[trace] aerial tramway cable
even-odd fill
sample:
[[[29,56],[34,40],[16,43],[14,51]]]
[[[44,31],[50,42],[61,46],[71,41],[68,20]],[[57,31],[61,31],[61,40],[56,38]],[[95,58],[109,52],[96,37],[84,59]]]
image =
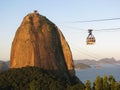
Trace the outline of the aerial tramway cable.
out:
[[[120,29],[120,27],[117,27],[113,28],[107,28],[103,29],[105,28],[99,29],[88,29],[88,33],[89,33],[86,39],[87,46],[88,45],[93,45],[96,41],[96,40],[93,34],[92,33],[93,30],[98,32],[105,31],[109,32],[110,31],[119,31]],[[116,20],[120,20],[120,18],[111,18],[107,19],[101,19],[95,20],[81,21],[76,21],[71,23],[79,23],[92,22],[96,22],[107,21]],[[74,50],[78,52],[88,56],[92,58],[97,59],[96,55],[93,56],[85,52],[86,53],[82,52],[80,51],[82,50],[77,49],[74,47],[72,47]],[[69,28],[79,31],[86,31],[86,29],[80,29],[75,27],[69,26],[71,27],[67,26],[67,28]]]
[[[79,21],[69,22],[72,23],[81,23],[94,22],[98,22],[107,21],[120,20],[120,18],[105,18],[107,19],[102,19],[90,20],[83,21]]]

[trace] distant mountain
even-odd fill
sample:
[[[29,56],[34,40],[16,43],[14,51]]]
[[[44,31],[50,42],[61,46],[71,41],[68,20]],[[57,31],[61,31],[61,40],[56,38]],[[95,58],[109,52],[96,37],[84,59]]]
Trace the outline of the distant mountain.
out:
[[[75,65],[75,69],[85,69],[92,68],[90,67],[92,66],[81,63],[78,63],[76,64]]]
[[[80,60],[74,60],[75,65],[76,64],[79,63],[88,64],[86,65],[91,65],[104,64],[120,64],[120,60],[116,60],[116,59],[112,57],[113,58],[104,58],[97,61],[95,60],[86,59]]]
[[[0,71],[7,70],[9,67],[9,61],[5,62],[5,61],[0,60]]]
[[[10,61],[6,61],[5,63],[6,63],[9,68],[10,66]]]
[[[84,60],[74,60],[74,62],[75,64],[80,63],[82,63],[88,65],[93,65],[98,63],[94,60],[86,59],[82,59]]]
[[[113,64],[118,62],[114,59],[116,58],[111,57],[113,58],[104,58],[99,60],[98,62],[100,63],[104,63]]]
[[[118,61],[116,62],[120,64],[120,60]]]

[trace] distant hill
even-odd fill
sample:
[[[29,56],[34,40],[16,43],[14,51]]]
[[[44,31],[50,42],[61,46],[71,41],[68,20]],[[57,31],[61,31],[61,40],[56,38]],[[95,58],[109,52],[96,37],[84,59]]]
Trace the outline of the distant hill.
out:
[[[120,60],[116,60],[116,59],[112,57],[113,58],[104,58],[97,61],[95,60],[88,59],[78,60],[74,60],[75,65],[76,64],[79,63],[88,64],[86,65],[91,65],[104,64],[120,64]]]
[[[80,63],[86,64],[89,65],[96,64],[98,63],[94,60],[86,59],[82,59],[84,60],[74,60],[74,62],[75,64]]]
[[[113,58],[104,58],[99,60],[98,62],[101,63],[106,63],[110,64],[119,63],[114,59],[116,58],[111,57]]]
[[[10,66],[10,61],[6,61],[5,63],[6,63],[9,68]]]
[[[7,70],[9,67],[9,61],[5,62],[5,61],[0,60],[0,71]]]
[[[104,58],[97,61],[96,60],[86,59],[78,60],[74,60],[75,68],[80,69],[84,69],[91,68],[90,65],[94,65],[103,64],[120,64],[120,60],[116,60],[116,59],[112,57],[113,58]],[[9,68],[9,63],[11,62],[7,61],[4,61],[0,60],[0,71],[3,70],[5,70]]]
[[[120,60],[116,62],[118,63],[119,64],[120,64]]]
[[[85,69],[92,68],[90,67],[92,66],[81,63],[77,63],[76,65],[75,63],[75,68],[78,69]]]

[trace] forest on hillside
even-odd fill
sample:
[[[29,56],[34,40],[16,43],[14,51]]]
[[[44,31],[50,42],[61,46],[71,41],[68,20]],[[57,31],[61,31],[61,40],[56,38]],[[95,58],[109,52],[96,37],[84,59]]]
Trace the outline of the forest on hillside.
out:
[[[74,78],[70,78],[69,76],[64,74],[62,75],[57,75],[50,71],[47,71],[37,67],[23,67],[25,68],[12,69],[5,71],[1,72],[0,75],[0,90],[120,90],[120,80],[118,83],[112,75],[108,76],[102,76],[104,77],[97,76],[94,82],[92,84],[88,79],[85,84],[83,84],[79,82]]]
[[[76,77],[71,77],[65,73],[58,75],[56,74],[52,71],[50,71],[44,70],[38,67],[23,67],[25,68],[10,69],[6,71],[1,72],[0,75],[0,90],[69,90],[73,89],[72,90],[77,87],[81,88],[81,90],[84,88],[84,85],[77,80]]]

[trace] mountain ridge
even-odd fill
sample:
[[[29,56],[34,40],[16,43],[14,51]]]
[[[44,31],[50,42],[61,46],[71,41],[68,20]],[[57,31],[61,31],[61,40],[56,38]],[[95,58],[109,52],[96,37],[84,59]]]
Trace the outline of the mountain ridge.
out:
[[[120,60],[116,60],[116,59],[112,57],[113,58],[104,58],[97,60],[88,59],[74,60],[75,65],[77,63],[81,63],[89,65],[103,64],[120,64]]]

